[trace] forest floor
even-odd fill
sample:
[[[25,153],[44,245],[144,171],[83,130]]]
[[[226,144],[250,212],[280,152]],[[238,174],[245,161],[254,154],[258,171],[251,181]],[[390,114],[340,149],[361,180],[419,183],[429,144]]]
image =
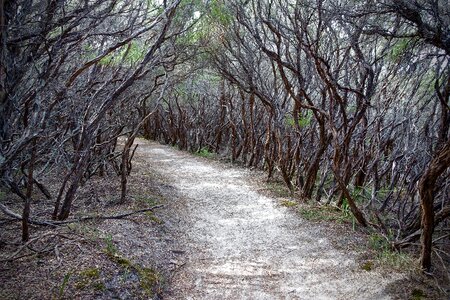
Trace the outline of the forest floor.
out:
[[[329,216],[336,216],[336,212],[316,219],[314,211],[295,202],[280,186],[265,182],[263,173],[200,157],[152,142],[138,140],[139,147],[136,153],[129,185],[129,198],[126,204],[116,204],[118,192],[117,181],[99,179],[84,186],[74,208],[75,217],[93,213],[107,215],[163,204],[162,207],[146,214],[134,215],[125,219],[84,222],[58,228],[33,228],[33,242],[22,248],[18,234],[19,224],[7,218],[0,220],[0,299],[264,299],[444,299],[431,283],[416,273],[414,260],[402,255],[403,264],[385,264],[379,249],[369,249],[374,240],[356,228],[345,218],[338,222],[326,221]],[[13,198],[2,201],[12,207],[15,202]],[[48,215],[51,205],[47,210],[38,211],[43,216]]]

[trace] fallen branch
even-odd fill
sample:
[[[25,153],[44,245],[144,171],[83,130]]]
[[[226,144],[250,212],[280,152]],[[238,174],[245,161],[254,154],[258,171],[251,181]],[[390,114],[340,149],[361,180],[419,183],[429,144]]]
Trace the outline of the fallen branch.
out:
[[[17,221],[22,220],[22,216],[10,210],[9,208],[2,204],[0,204],[0,211],[1,211],[6,215],[16,220]],[[28,222],[29,224],[45,226],[57,226],[57,224],[53,224],[56,222],[46,221],[39,221],[30,219]]]
[[[107,216],[88,216],[75,219],[71,220],[61,221],[42,221],[30,219],[29,223],[34,225],[49,226],[57,226],[85,221],[92,220],[118,219],[120,219],[136,214],[152,211],[158,208],[163,207],[163,205],[155,205],[155,206],[148,208],[143,209],[129,212],[117,215]],[[20,215],[10,210],[9,208],[2,204],[0,204],[0,209],[3,213],[12,218],[18,221],[22,219]]]
[[[33,238],[29,240],[15,251],[15,252],[8,257],[4,259],[0,260],[0,262],[12,261],[13,260],[20,258],[24,256],[18,257],[16,257],[18,254],[22,252],[25,248],[29,248],[30,245],[34,242],[52,234],[55,235],[55,233],[51,232],[50,232],[34,238]]]
[[[121,214],[117,215],[109,216],[89,216],[80,218],[73,220],[62,221],[58,221],[52,222],[56,225],[61,225],[78,222],[97,219],[99,220],[112,219],[120,219],[136,214],[152,211],[155,209],[163,207],[163,205],[155,205],[155,206],[148,208]]]

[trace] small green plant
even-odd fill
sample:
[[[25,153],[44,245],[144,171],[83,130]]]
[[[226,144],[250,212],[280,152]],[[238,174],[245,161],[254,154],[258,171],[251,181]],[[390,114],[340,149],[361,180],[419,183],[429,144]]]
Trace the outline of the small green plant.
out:
[[[88,278],[96,279],[100,278],[100,272],[98,268],[88,268],[86,269],[81,271],[80,274],[82,276]]]
[[[104,240],[106,245],[105,251],[107,255],[111,256],[115,256],[117,252],[117,249],[112,239],[112,236],[108,234],[105,238]]]
[[[341,207],[342,217],[342,221],[344,221],[348,220],[352,222],[352,227],[354,232],[356,229],[356,221],[354,216],[353,213],[352,213],[349,205],[347,199],[344,199]]]
[[[195,153],[198,156],[206,158],[213,158],[215,156],[214,153],[211,152],[207,149],[209,148],[204,147],[202,148]]]
[[[336,221],[340,217],[340,213],[336,210],[334,210],[329,207],[325,206],[321,207],[315,206],[305,206],[307,207],[302,207],[298,210],[301,216],[305,219],[311,221]]]
[[[69,281],[72,274],[73,273],[70,272],[66,273],[63,279],[63,281],[61,285],[59,290],[58,299],[62,299],[62,298],[64,294],[65,289]]]
[[[130,260],[116,253],[114,255],[110,255],[111,260],[115,262],[116,264],[125,269],[129,269],[133,268],[133,266]]]

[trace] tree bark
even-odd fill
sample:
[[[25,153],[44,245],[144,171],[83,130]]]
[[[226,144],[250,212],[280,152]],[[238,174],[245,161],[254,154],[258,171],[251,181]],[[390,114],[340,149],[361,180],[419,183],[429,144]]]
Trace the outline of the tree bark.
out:
[[[432,241],[432,237],[434,230],[434,211],[433,207],[434,203],[434,191],[437,179],[450,165],[450,141],[447,141],[443,148],[437,152],[435,156],[424,173],[419,182],[419,190],[422,214],[421,221],[422,232],[421,237],[421,247],[422,247],[420,260],[422,268],[426,271],[429,271],[431,267]]]

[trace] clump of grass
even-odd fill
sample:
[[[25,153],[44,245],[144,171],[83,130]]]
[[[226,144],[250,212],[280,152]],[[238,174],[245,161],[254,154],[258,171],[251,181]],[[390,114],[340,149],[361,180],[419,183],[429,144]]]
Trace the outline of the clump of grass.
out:
[[[377,257],[381,265],[385,265],[400,270],[405,270],[410,269],[416,265],[415,261],[409,254],[402,252],[389,250],[385,250],[380,253]]]
[[[288,207],[288,208],[297,206],[297,202],[288,200],[282,200],[281,203],[282,206]]]
[[[341,223],[348,222],[352,222],[352,215],[347,213],[345,210],[340,210],[330,206],[304,206],[300,207],[298,211],[303,218],[310,221],[333,221]]]
[[[209,151],[208,148],[204,147],[200,149],[194,153],[195,155],[206,158],[214,158],[215,156],[215,154]]]
[[[410,270],[416,266],[415,260],[408,254],[400,251],[394,250],[387,239],[381,235],[377,233],[373,233],[369,236],[368,243],[368,247],[376,252],[376,257],[375,257],[377,264],[385,266],[399,270]]]

